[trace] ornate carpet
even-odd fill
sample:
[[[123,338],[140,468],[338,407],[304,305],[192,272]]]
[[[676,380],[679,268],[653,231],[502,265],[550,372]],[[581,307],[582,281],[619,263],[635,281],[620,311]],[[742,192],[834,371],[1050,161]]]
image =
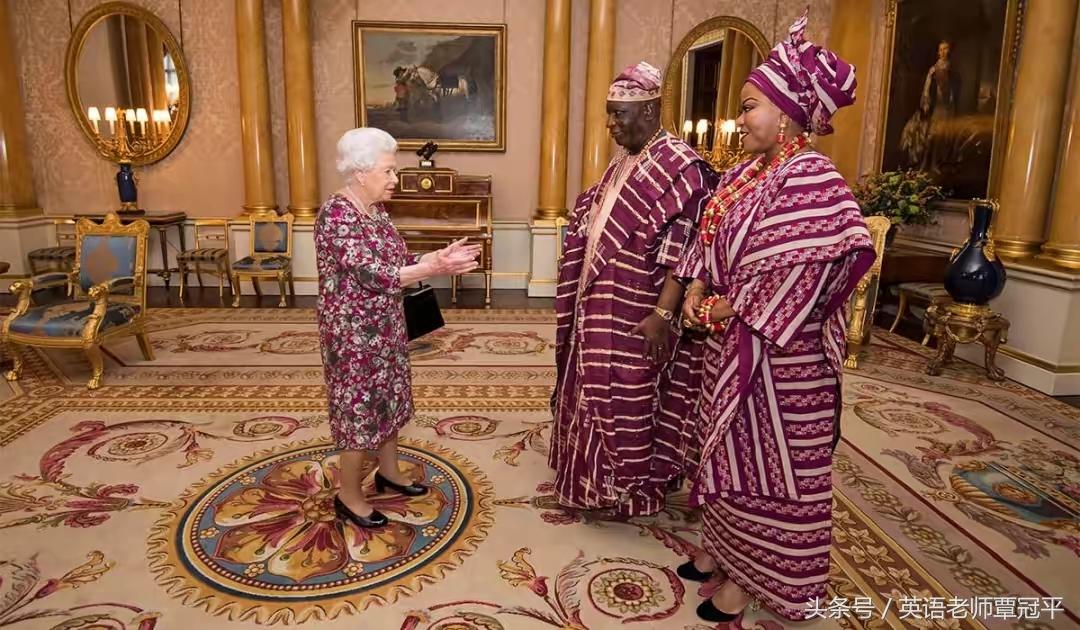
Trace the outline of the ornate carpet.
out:
[[[149,328],[157,360],[144,362],[133,339],[108,346],[104,388],[85,390],[88,366],[78,352],[30,352],[23,380],[0,388],[0,625],[22,628],[253,628],[262,626],[448,630],[651,628],[704,630],[693,609],[714,587],[681,582],[672,570],[697,546],[697,522],[681,491],[658,517],[627,520],[561,509],[552,499],[546,457],[551,418],[546,410],[553,379],[553,314],[534,311],[448,311],[447,327],[412,347],[418,416],[403,434],[406,464],[435,489],[423,498],[380,495],[374,503],[395,522],[381,531],[363,531],[336,523],[329,502],[338,479],[337,456],[328,441],[321,372],[312,311],[265,309],[153,309]],[[845,382],[844,438],[835,461],[834,541],[830,598],[820,620],[794,625],[757,610],[740,622],[743,628],[830,627],[1079,628],[1076,577],[1080,547],[1080,411],[1013,383],[992,384],[973,366],[958,362],[938,378],[923,375],[928,349],[883,332]]]

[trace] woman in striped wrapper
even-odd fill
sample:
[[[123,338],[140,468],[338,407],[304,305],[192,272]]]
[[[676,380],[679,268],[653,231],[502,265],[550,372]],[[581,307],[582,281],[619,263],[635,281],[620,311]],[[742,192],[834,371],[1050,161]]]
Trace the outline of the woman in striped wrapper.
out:
[[[724,583],[713,597],[698,606],[698,615],[711,622],[733,621],[754,598],[788,619],[805,619],[809,604],[825,597],[831,540],[831,463],[838,432],[841,375],[845,333],[843,305],[875,258],[871,240],[851,191],[830,160],[809,146],[809,133],[828,134],[832,113],[854,101],[855,68],[804,39],[805,13],[762,65],[752,71],[742,90],[739,124],[744,149],[756,157],[726,172],[704,213],[697,242],[676,273],[688,281],[683,310],[684,324],[708,328],[691,479],[691,501],[703,510],[703,553],[678,568],[682,578],[703,581],[718,573]]]

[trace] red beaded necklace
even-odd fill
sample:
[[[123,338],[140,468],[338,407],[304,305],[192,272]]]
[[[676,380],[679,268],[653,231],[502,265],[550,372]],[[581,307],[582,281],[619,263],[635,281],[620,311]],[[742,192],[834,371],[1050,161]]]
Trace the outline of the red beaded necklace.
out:
[[[809,139],[803,135],[799,135],[783,145],[778,154],[765,166],[764,156],[760,156],[744,169],[742,173],[731,182],[714,193],[703,212],[700,224],[700,236],[704,245],[711,246],[715,238],[721,221],[725,213],[754,188],[763,178],[762,176],[793,157],[797,152],[809,145]]]

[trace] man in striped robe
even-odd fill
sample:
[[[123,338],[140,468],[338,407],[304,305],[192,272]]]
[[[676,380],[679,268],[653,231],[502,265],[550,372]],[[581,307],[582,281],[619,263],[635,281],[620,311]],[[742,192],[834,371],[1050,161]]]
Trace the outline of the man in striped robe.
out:
[[[562,505],[577,508],[610,508],[624,516],[654,513],[663,507],[665,491],[680,475],[685,445],[689,442],[691,409],[696,394],[693,362],[700,364],[700,343],[680,342],[675,332],[683,288],[672,275],[696,230],[697,220],[717,178],[706,162],[686,143],[662,130],[659,123],[660,72],[644,61],[623,71],[608,92],[608,130],[625,151],[612,160],[600,182],[586,190],[576,201],[565,240],[557,293],[557,386],[551,402],[554,421],[549,462],[556,472],[555,496]]]

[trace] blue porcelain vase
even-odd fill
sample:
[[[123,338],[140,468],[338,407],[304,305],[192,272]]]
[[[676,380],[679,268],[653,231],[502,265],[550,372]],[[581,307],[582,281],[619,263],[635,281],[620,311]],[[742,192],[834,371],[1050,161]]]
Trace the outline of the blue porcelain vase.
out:
[[[968,239],[952,259],[946,269],[944,282],[946,291],[957,303],[983,306],[1002,292],[1006,281],[1005,267],[995,253],[990,229],[996,204],[977,200],[970,215],[970,234]]]
[[[137,189],[134,174],[130,163],[121,163],[116,178],[120,200],[123,208],[137,208]]]

